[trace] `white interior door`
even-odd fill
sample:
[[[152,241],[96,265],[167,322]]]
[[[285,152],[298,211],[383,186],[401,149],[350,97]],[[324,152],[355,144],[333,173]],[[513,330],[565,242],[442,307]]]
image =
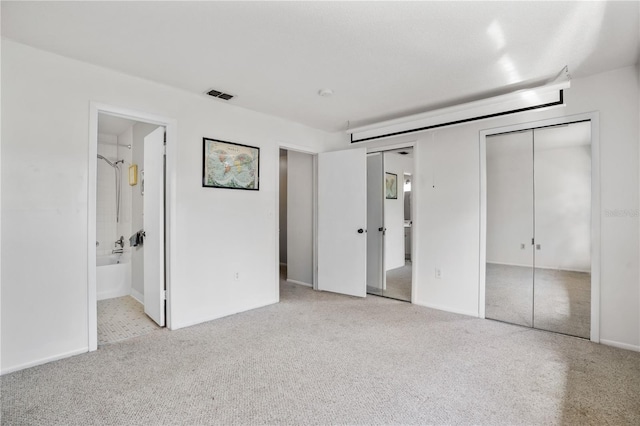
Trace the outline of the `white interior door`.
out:
[[[165,249],[164,226],[164,137],[165,131],[164,127],[159,127],[144,138],[144,172],[143,219],[145,235],[144,246],[144,312],[160,326],[165,326],[165,260],[164,253]]]
[[[366,151],[364,148],[318,154],[318,289],[333,292],[362,297],[366,297],[366,266],[367,244],[366,224],[367,216],[367,169]]]

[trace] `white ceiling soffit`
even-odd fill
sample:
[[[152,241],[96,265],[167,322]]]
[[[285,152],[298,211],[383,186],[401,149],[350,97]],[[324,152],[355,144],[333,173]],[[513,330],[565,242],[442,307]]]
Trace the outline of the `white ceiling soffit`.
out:
[[[455,125],[534,109],[545,109],[563,105],[563,90],[570,87],[570,81],[565,68],[560,79],[550,84],[462,104],[423,113],[385,121],[347,130],[351,135],[352,143],[389,137],[426,130],[439,127]]]
[[[346,130],[348,121],[354,127],[444,107],[462,100],[475,100],[504,94],[522,84],[551,77],[567,64],[574,79],[634,64],[638,61],[638,2],[491,2],[58,2],[1,2],[2,37],[201,95],[212,87],[239,96],[225,103],[251,109],[327,131]],[[333,97],[318,97],[319,89],[332,89]]]

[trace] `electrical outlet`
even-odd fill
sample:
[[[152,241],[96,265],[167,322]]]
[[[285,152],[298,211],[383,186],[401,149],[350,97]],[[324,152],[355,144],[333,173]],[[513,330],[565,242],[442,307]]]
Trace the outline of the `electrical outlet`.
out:
[[[240,278],[239,272],[235,272],[234,277],[234,278],[237,282]]]
[[[435,278],[437,279],[441,279],[442,277],[442,272],[440,268],[436,268],[435,271]]]

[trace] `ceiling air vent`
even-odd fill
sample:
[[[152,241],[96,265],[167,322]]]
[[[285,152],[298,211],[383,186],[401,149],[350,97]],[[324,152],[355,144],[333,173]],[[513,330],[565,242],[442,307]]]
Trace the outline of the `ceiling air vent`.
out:
[[[235,97],[234,96],[234,95],[229,94],[213,89],[205,93],[208,95],[217,98],[225,100],[229,100]]]

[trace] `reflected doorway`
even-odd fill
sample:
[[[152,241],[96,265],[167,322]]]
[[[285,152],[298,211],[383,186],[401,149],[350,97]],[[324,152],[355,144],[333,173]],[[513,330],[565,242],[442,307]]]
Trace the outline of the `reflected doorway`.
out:
[[[411,183],[413,171],[413,148],[399,149],[368,154],[367,163],[367,291],[366,293],[411,302],[412,274],[412,255],[411,251],[413,222],[411,215]]]

